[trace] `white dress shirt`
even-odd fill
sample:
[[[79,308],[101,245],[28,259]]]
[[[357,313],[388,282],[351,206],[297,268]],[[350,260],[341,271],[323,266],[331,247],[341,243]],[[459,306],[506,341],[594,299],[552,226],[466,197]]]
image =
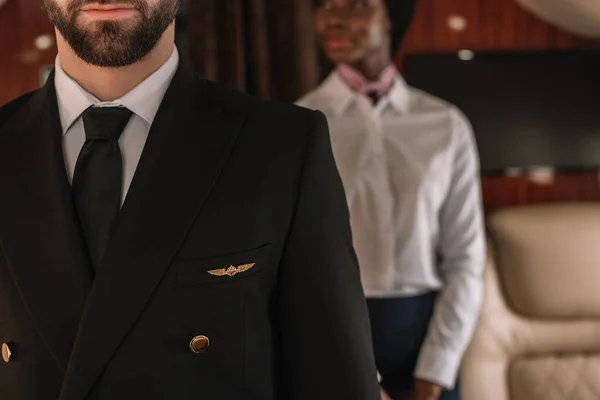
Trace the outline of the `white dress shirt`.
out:
[[[77,159],[86,139],[83,122],[81,116],[83,112],[91,106],[100,107],[124,106],[134,113],[119,140],[123,164],[122,205],[128,191],[134,175],[150,130],[164,96],[179,65],[179,55],[176,47],[166,63],[131,91],[121,98],[112,102],[102,102],[85,90],[76,82],[65,73],[61,66],[58,55],[55,64],[55,83],[60,119],[63,131],[63,149],[69,182],[72,182]]]
[[[329,120],[334,154],[344,185],[350,210],[354,242],[361,269],[362,280],[366,296],[370,298],[388,298],[412,296],[431,291],[440,291],[432,322],[417,365],[416,377],[452,388],[456,379],[462,356],[474,330],[482,299],[482,273],[485,261],[484,227],[482,213],[478,154],[471,128],[466,118],[452,105],[407,85],[399,74],[390,92],[374,106],[368,97],[353,92],[334,71],[322,85],[299,101],[302,106],[323,111]]]

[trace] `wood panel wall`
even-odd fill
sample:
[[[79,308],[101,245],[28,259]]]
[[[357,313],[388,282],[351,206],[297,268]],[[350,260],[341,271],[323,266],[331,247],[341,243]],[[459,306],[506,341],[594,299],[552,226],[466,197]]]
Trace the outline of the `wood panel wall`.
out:
[[[482,176],[482,183],[483,201],[486,214],[506,207],[532,204],[566,202],[579,202],[600,201],[600,175],[596,172],[582,172],[576,173],[559,172],[543,182],[526,174],[515,176]]]
[[[35,40],[38,36],[46,34],[54,36],[54,29],[48,21],[45,13],[42,9],[40,0],[9,0],[0,10],[0,105],[22,94],[38,88],[40,68],[44,65],[53,64],[57,51],[55,46],[43,51],[37,50],[35,46]]]
[[[578,38],[548,24],[525,10],[513,0],[419,0],[414,20],[405,40],[403,48],[406,53],[424,53],[456,51],[462,49],[470,49],[476,51],[502,51],[572,49],[598,47],[598,43]],[[448,17],[453,15],[463,16],[467,21],[467,28],[461,32],[452,31],[447,24]]]
[[[546,23],[525,10],[513,0],[419,0],[414,20],[403,45],[403,53],[398,61],[402,67],[402,55],[419,53],[444,53],[467,49],[475,51],[500,51],[563,50],[593,48],[600,48],[600,43],[576,37]],[[596,172],[569,173],[557,171],[542,181],[525,173],[508,176],[482,176],[482,184],[484,205],[487,212],[510,206],[540,203],[569,201],[600,201],[600,181]],[[468,21],[465,31],[457,32],[448,27],[448,18],[453,15],[460,15]]]

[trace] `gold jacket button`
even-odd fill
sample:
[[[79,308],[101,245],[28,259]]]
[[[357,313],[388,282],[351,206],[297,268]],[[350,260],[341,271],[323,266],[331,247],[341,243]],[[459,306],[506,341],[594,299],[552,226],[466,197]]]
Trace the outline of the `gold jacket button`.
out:
[[[10,347],[9,344],[5,343],[3,343],[2,346],[2,357],[5,363],[11,362],[10,361],[12,356],[12,352]]]
[[[201,335],[193,338],[190,342],[189,347],[192,352],[196,354],[199,354],[204,352],[209,348],[210,344],[210,339],[205,336]]]

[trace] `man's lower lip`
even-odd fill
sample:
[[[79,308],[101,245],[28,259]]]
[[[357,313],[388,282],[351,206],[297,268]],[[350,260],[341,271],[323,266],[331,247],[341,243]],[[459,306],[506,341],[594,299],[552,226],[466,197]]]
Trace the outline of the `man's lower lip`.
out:
[[[101,10],[86,10],[81,12],[86,16],[91,19],[106,20],[112,20],[119,19],[130,16],[136,10],[128,8],[122,8],[124,9]]]

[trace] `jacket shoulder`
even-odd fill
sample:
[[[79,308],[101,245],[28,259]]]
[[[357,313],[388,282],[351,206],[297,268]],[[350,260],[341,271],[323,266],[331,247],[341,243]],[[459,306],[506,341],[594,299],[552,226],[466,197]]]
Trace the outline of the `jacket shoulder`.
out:
[[[4,127],[7,123],[15,115],[19,112],[22,108],[37,91],[33,91],[23,95],[3,105],[0,105],[0,128]]]

